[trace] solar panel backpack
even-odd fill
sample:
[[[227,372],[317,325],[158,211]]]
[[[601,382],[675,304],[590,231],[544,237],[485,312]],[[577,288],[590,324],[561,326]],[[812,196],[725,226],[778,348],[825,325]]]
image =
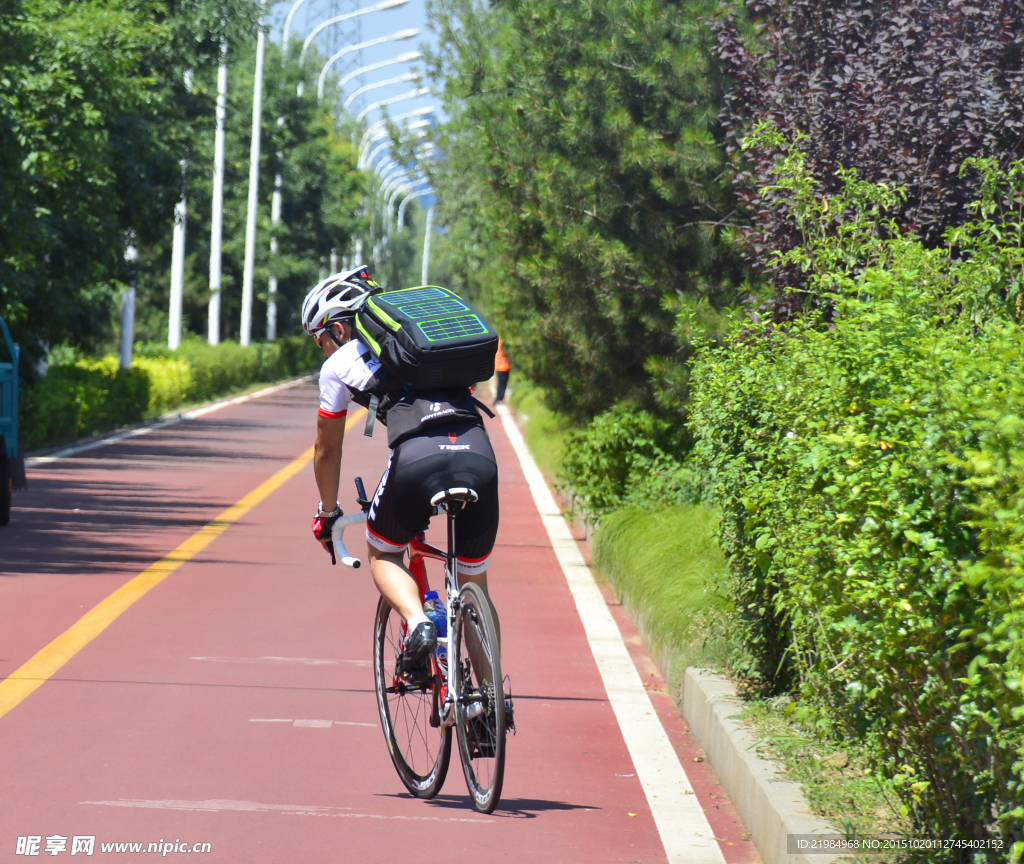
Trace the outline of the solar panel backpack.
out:
[[[356,316],[356,329],[360,338],[395,378],[416,390],[469,386],[493,377],[498,335],[479,313],[454,293],[440,286],[422,286],[371,295]]]

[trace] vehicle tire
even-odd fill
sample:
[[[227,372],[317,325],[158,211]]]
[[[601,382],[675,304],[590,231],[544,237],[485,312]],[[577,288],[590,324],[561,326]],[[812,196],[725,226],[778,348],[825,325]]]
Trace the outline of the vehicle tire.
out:
[[[496,626],[484,591],[474,583],[466,583],[459,593],[460,604],[449,649],[452,675],[457,677],[456,728],[463,771],[474,808],[480,813],[491,813],[499,803],[503,781],[506,739],[505,701]],[[475,709],[471,706],[482,704],[482,712],[476,716],[470,716]]]
[[[411,794],[418,798],[429,799],[437,795],[445,780],[451,756],[452,730],[450,726],[431,727],[439,685],[436,676],[417,682],[398,674],[397,667],[400,652],[402,619],[382,597],[378,604],[374,635],[373,659],[376,695],[382,728],[393,764],[401,780]]]
[[[11,504],[13,485],[13,476],[9,459],[3,446],[3,439],[0,437],[0,526],[8,525],[10,518]]]

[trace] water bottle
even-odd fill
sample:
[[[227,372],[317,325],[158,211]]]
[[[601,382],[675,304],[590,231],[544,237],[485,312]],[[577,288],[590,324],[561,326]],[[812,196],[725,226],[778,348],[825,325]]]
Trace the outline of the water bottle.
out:
[[[447,651],[446,645],[440,643],[440,640],[447,637],[447,615],[445,607],[436,591],[430,591],[425,594],[424,601],[424,613],[434,625],[439,639],[439,644],[435,654],[440,661],[446,661]]]

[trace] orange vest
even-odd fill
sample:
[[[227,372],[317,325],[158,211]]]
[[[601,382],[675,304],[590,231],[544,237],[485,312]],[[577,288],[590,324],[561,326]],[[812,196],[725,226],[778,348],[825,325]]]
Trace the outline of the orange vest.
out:
[[[500,336],[495,358],[495,372],[509,372],[511,368],[510,363],[503,351],[503,346]]]

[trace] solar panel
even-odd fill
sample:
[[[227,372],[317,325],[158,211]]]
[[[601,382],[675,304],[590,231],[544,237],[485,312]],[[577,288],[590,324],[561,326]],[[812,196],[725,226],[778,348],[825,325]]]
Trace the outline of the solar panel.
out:
[[[463,315],[417,322],[417,325],[429,341],[434,342],[456,339],[469,336],[484,335],[489,331],[477,315]]]
[[[425,287],[384,293],[377,296],[378,301],[382,301],[396,306],[400,304],[441,299],[449,297],[449,293],[443,289],[435,287]]]
[[[400,311],[411,319],[419,319],[470,311],[466,305],[456,298],[450,298],[442,300],[411,303],[403,301],[400,305],[394,304]]]

